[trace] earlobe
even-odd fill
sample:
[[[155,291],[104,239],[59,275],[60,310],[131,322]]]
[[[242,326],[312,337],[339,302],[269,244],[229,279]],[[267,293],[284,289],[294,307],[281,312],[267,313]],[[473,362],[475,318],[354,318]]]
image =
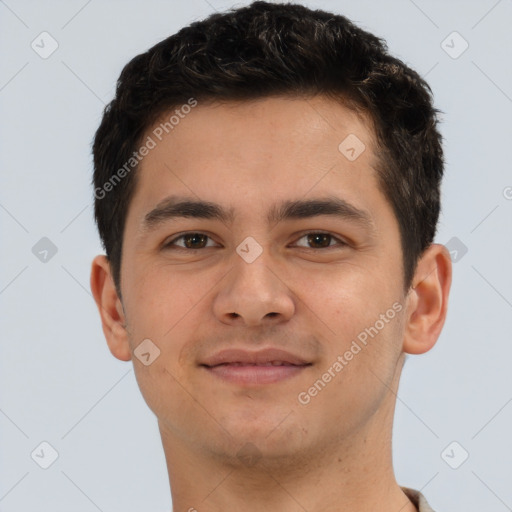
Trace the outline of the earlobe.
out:
[[[128,362],[131,358],[131,351],[129,343],[125,317],[121,301],[118,296],[113,280],[109,262],[105,255],[100,255],[95,257],[92,263],[90,283],[91,289],[100,314],[103,330],[107,343],[112,354],[118,359]]]
[[[403,347],[404,352],[411,354],[421,354],[426,352],[434,346],[439,336],[445,321],[452,275],[452,265],[449,252],[443,245],[433,244],[427,248],[418,262],[411,289],[408,296]]]

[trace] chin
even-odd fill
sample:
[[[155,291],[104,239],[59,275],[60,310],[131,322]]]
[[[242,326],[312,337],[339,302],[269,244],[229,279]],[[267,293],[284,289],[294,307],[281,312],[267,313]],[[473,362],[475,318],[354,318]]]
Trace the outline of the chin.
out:
[[[248,415],[238,414],[230,418],[224,416],[221,423],[225,430],[223,437],[227,444],[222,448],[232,456],[251,456],[251,450],[267,458],[281,457],[289,455],[304,445],[304,433],[308,430],[295,423],[296,417],[292,410],[288,410],[271,413],[267,410],[264,414],[257,414],[253,413]]]

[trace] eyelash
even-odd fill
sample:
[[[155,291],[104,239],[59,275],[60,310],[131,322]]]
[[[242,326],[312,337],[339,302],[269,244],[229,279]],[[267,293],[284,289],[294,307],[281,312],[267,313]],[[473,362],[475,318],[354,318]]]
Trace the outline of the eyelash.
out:
[[[196,231],[187,232],[180,235],[165,243],[163,246],[164,249],[183,250],[188,252],[207,249],[208,247],[201,248],[191,249],[184,247],[174,245],[175,242],[189,235],[202,235],[211,240],[213,239],[205,233],[200,232]],[[328,232],[318,231],[313,230],[301,234],[301,236],[297,239],[299,240],[309,235],[315,234],[320,235],[326,235],[332,237],[330,238],[340,243],[336,245],[319,248],[301,247],[303,249],[307,249],[315,251],[322,250],[333,249],[339,247],[348,246],[349,244],[333,234]]]

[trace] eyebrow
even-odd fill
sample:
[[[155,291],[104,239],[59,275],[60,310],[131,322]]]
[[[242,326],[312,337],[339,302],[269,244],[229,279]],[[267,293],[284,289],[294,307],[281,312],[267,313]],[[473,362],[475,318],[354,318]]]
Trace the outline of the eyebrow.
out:
[[[331,216],[351,221],[369,230],[374,230],[374,222],[369,212],[356,207],[343,199],[335,196],[305,200],[284,201],[271,207],[267,215],[267,222],[270,224],[288,220],[305,219],[320,216]],[[180,196],[169,196],[157,204],[157,206],[145,215],[141,226],[142,232],[149,232],[154,230],[164,223],[179,218],[190,218],[218,220],[226,224],[232,224],[235,217],[235,212],[233,208],[226,208],[216,203]]]

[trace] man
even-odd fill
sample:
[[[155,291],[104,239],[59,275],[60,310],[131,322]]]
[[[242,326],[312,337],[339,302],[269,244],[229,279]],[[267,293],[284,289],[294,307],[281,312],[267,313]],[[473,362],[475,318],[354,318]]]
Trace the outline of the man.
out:
[[[106,109],[94,142],[95,216],[107,255],[94,258],[90,280],[109,348],[117,359],[133,362],[140,391],[157,418],[167,463],[174,511],[209,511],[407,512],[432,510],[420,492],[398,486],[392,468],[391,435],[396,394],[405,354],[423,354],[434,346],[444,323],[451,280],[451,261],[446,247],[433,243],[438,218],[443,161],[441,140],[428,86],[416,72],[388,54],[384,42],[353,25],[347,18],[295,4],[256,3],[194,23],[135,58],[121,72],[114,101]]]

